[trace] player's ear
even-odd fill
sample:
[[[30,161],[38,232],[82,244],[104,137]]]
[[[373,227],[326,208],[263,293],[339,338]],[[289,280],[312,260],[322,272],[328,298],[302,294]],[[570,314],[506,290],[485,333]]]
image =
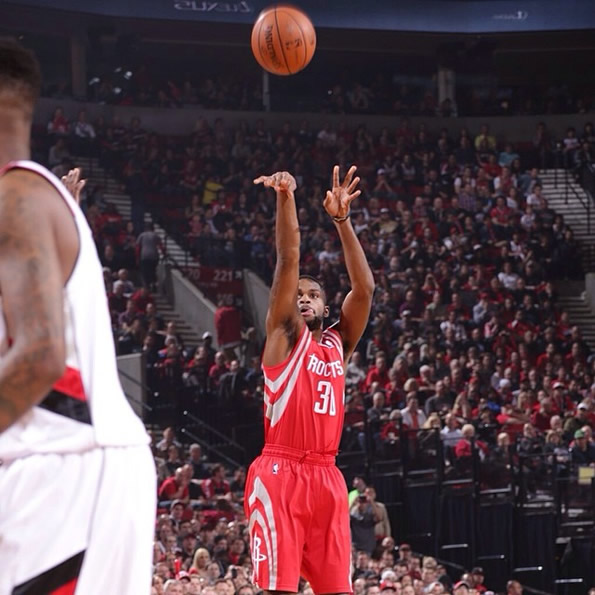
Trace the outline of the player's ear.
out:
[[[325,306],[324,308],[323,315],[324,318],[328,318],[330,314],[330,310],[329,306]]]

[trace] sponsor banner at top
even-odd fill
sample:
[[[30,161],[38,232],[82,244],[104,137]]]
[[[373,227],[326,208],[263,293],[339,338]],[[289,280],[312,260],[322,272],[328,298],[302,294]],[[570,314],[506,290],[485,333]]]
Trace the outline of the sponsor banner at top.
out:
[[[302,8],[318,27],[425,32],[477,33],[588,29],[595,28],[595,0],[470,0],[323,0],[289,0],[289,3]],[[263,8],[275,3],[273,0],[14,0],[0,0],[0,7],[8,9],[11,4],[26,5],[117,17],[160,19],[248,24],[252,23]]]

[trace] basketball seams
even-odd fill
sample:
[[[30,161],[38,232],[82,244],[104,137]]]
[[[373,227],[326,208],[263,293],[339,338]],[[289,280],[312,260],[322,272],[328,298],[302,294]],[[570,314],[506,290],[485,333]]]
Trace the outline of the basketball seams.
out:
[[[316,47],[316,32],[312,23],[306,14],[294,7],[286,5],[275,5],[263,10],[254,24],[251,38],[252,51],[256,60],[264,70],[277,75],[293,75],[304,69],[312,60]],[[302,45],[303,52],[301,61],[298,54]],[[277,28],[276,33],[272,31],[273,27]]]
[[[290,11],[283,11],[286,16],[290,18],[295,24],[300,32],[301,36],[304,46],[304,55],[303,64],[296,72],[303,70],[307,66],[308,62],[308,51],[307,38],[299,22]]]
[[[264,55],[263,54],[261,42],[262,36],[262,29],[266,18],[262,18],[260,22],[260,28],[259,28],[256,40],[260,56],[262,61],[261,63],[261,67],[265,68],[266,63],[267,65],[267,60],[266,60]]]
[[[287,70],[287,74],[293,74],[290,68],[286,57],[282,39],[281,36],[279,26],[277,15],[277,7],[275,7],[274,12],[275,26],[279,43],[281,53],[283,57]]]

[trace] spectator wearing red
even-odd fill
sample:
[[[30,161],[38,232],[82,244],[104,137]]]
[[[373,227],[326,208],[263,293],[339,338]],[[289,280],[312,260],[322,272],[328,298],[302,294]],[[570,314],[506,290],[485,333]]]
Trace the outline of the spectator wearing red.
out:
[[[514,319],[507,325],[509,330],[515,339],[516,340],[522,340],[527,332],[528,331],[533,331],[534,329],[533,325],[532,325],[525,320],[525,316],[523,310],[518,309],[514,314]]]
[[[386,402],[388,407],[393,408],[399,405],[403,401],[405,394],[403,387],[404,382],[402,376],[400,379],[398,368],[397,370],[394,366],[388,370],[389,381],[384,388],[386,395]],[[404,381],[407,377],[405,374]]]
[[[219,348],[224,351],[228,360],[231,360],[237,357],[235,350],[241,344],[242,336],[241,337],[242,321],[241,313],[236,307],[231,304],[231,297],[227,302],[224,300],[220,300],[214,316],[214,320]]]
[[[400,422],[402,418],[401,411],[395,408],[389,415],[388,420],[381,426],[380,439],[383,444],[388,443],[394,443],[400,439],[401,424],[403,429],[407,429],[407,425]]]
[[[154,303],[154,299],[149,290],[148,287],[143,286],[136,291],[132,296],[131,299],[137,311],[138,312],[145,313],[147,305],[150,303]]]
[[[164,480],[159,489],[158,493],[160,506],[168,506],[172,500],[179,500],[185,503],[189,501],[189,484],[190,478],[186,472],[185,474],[183,467],[176,468],[176,470],[174,475]]]
[[[473,425],[469,424],[465,424],[461,429],[463,436],[455,446],[455,456],[458,458],[472,457],[472,440],[475,434],[475,429]],[[475,446],[481,460],[482,460],[488,455],[488,448],[486,443],[480,440],[475,440]]]
[[[498,239],[501,240],[508,238],[508,233],[510,229],[510,219],[512,212],[510,208],[506,204],[506,199],[502,196],[498,196],[496,199],[496,205],[490,210],[490,217],[494,226],[494,230]]]
[[[474,567],[471,571],[471,576],[473,583],[473,587],[477,592],[481,594],[487,591],[487,587],[483,583],[485,574],[482,567]]]
[[[365,390],[368,391],[374,382],[378,382],[381,387],[385,387],[389,383],[390,379],[388,373],[385,353],[378,353],[375,358],[375,365],[371,367],[366,377],[365,384]]]
[[[540,431],[545,434],[550,428],[550,421],[554,414],[552,403],[552,399],[549,397],[543,397],[540,403],[539,409],[532,414],[530,422]]]
[[[497,163],[497,159],[496,155],[489,155],[487,163],[483,164],[482,168],[489,180],[493,180],[495,178],[499,176],[502,170],[501,166]]]
[[[571,398],[564,383],[557,381],[555,381],[552,386],[552,410],[554,414],[562,415],[566,413],[574,411],[576,404]]]
[[[529,396],[527,392],[520,392],[517,398],[516,404],[504,404],[496,420],[502,427],[502,431],[507,433],[513,442],[522,432],[524,424],[530,422],[531,409],[531,405]]]
[[[228,497],[231,493],[230,484],[225,478],[225,471],[223,465],[218,464],[213,467],[211,477],[203,482],[203,491],[207,499],[212,499],[216,497]]]
[[[69,132],[69,122],[65,115],[62,107],[57,107],[54,111],[51,119],[48,123],[47,128],[47,132],[51,135],[66,136]]]
[[[546,345],[546,351],[538,356],[536,362],[536,366],[539,372],[543,373],[548,363],[555,364],[556,348],[555,343],[551,342]]]
[[[573,342],[571,348],[571,352],[565,356],[564,360],[564,364],[567,370],[572,370],[576,364],[580,364],[582,366],[586,365],[586,359],[583,354],[581,344],[578,342]]]

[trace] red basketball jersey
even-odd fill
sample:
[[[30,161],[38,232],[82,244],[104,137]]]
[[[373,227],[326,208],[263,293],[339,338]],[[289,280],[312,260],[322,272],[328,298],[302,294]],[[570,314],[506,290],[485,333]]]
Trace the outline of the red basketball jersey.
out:
[[[275,366],[263,366],[265,389],[265,443],[320,453],[336,453],[341,437],[344,415],[344,394],[345,384],[342,341],[340,334],[330,327],[323,332],[320,342],[315,341],[310,330],[305,324],[297,342],[289,356],[281,363]]]

